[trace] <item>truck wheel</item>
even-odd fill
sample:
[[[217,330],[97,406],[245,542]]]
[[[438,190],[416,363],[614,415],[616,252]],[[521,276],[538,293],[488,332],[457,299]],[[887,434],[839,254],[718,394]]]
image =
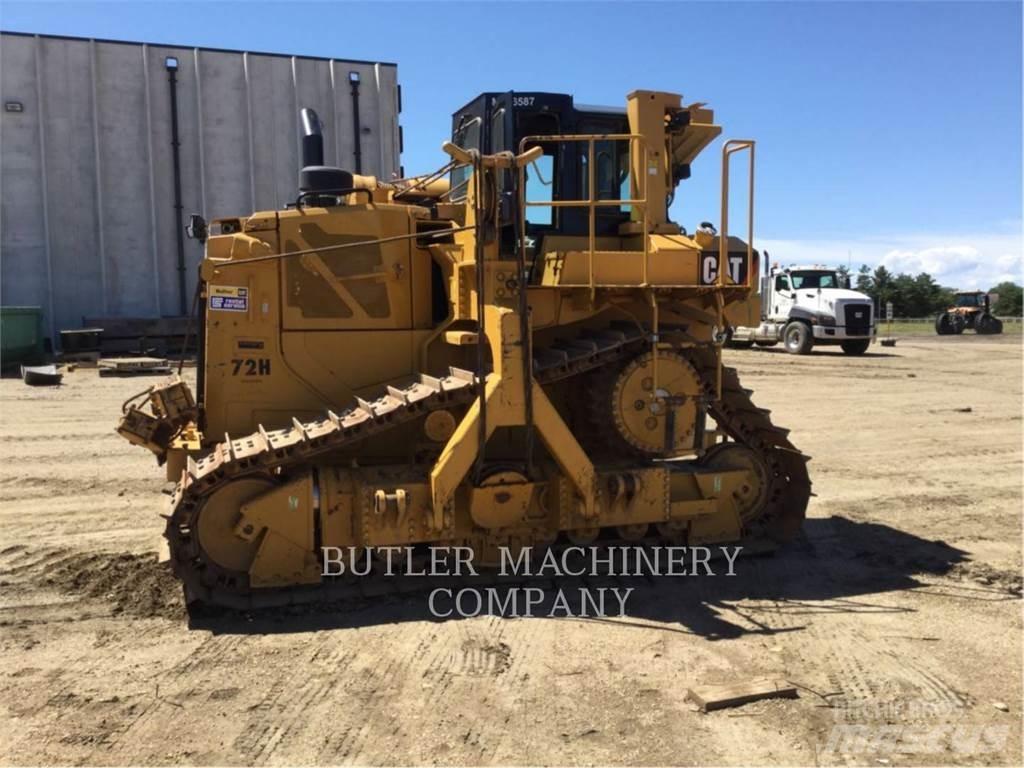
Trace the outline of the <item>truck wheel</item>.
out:
[[[862,340],[850,340],[841,342],[841,347],[844,353],[848,355],[862,355],[867,351],[870,345],[870,339],[866,339]]]
[[[953,333],[953,326],[950,313],[944,312],[936,315],[935,325],[935,329],[938,335],[948,335]]]
[[[951,314],[952,332],[957,335],[963,334],[966,324],[966,320],[962,314]]]
[[[784,333],[784,343],[787,351],[792,354],[798,354],[802,355],[807,354],[812,350],[814,341],[811,329],[807,324],[799,321],[792,321],[786,327]]]

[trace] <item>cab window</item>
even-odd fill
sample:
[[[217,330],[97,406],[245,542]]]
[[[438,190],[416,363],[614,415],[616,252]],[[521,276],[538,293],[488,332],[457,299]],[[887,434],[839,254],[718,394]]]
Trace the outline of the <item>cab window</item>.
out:
[[[978,295],[974,294],[962,294],[956,297],[956,306],[961,307],[966,307],[971,308],[981,306]]]
[[[477,116],[464,115],[453,135],[453,143],[465,149],[480,149],[481,119]],[[451,199],[458,200],[465,196],[468,179],[471,173],[471,169],[468,165],[452,170],[451,185]]]
[[[775,291],[790,291],[790,286],[788,277],[784,274],[778,274],[775,279]]]
[[[491,116],[491,136],[490,145],[493,152],[499,152],[505,150],[505,111],[504,107],[498,107]]]
[[[625,142],[626,146],[626,151],[618,155],[618,163],[619,195],[619,200],[627,200],[631,199],[630,181],[630,155],[628,149],[628,142]],[[620,206],[621,212],[630,212],[632,206],[625,204]]]
[[[813,272],[806,272],[792,273],[790,275],[794,289],[804,289],[835,288],[839,287],[838,279],[835,273],[830,271],[815,271]]]
[[[541,156],[534,162],[528,165],[525,170],[526,184],[526,200],[530,202],[551,202],[553,199],[554,159],[552,155],[545,154]],[[553,206],[528,206],[526,210],[526,222],[533,224],[550,226],[553,222]]]
[[[629,160],[628,141],[596,141],[595,146],[595,172],[597,189],[595,199],[607,202],[630,199],[629,186]],[[578,166],[580,170],[580,200],[589,199],[589,147],[585,140],[577,143],[579,161]],[[628,206],[623,206],[623,210],[628,210]]]

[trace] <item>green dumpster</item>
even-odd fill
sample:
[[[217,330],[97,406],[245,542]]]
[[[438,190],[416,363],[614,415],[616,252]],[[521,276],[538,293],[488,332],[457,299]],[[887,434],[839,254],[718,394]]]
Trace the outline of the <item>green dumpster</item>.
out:
[[[45,359],[43,327],[43,313],[41,307],[0,307],[0,366],[7,368],[14,365],[39,363]]]

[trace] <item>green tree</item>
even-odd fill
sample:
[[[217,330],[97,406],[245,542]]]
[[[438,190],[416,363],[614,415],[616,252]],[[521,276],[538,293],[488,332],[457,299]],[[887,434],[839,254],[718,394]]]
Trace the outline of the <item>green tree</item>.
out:
[[[939,312],[944,310],[951,306],[955,303],[955,289],[943,286],[939,288],[937,300],[932,312]]]
[[[998,299],[992,310],[997,315],[1017,317],[1022,316],[1022,300],[1024,300],[1024,291],[1022,287],[1011,281],[1005,281],[990,289],[990,293],[998,293]]]
[[[882,264],[876,268],[872,274],[872,291],[868,293],[875,299],[881,309],[883,308],[887,301],[893,301],[895,307],[898,290],[894,276]]]
[[[867,265],[862,265],[858,270],[855,283],[856,290],[866,294],[874,301],[880,315],[884,315],[886,302],[892,301],[895,315],[901,317],[926,317],[943,310],[952,304],[954,291],[939,285],[930,274],[923,272],[915,276],[906,273],[892,274],[884,265],[873,269]],[[839,274],[849,274],[848,268],[836,267]],[[1019,313],[1020,288],[1017,288],[1018,308]],[[1012,294],[1012,288],[1007,292]]]
[[[937,284],[930,274],[923,272],[910,279],[904,298],[908,306],[900,313],[913,317],[920,317],[939,312],[948,306],[950,297],[946,295],[943,288]]]
[[[894,303],[894,313],[898,316],[917,316],[924,313],[921,309],[922,302],[919,289],[913,276],[903,273],[892,276],[886,299],[882,300],[880,311],[884,313],[886,300]]]
[[[870,295],[873,287],[872,284],[871,271],[869,266],[865,264],[862,264],[858,271],[855,287],[859,291]]]
[[[840,278],[840,285],[846,286],[850,284],[850,270],[848,266],[844,265],[837,266],[837,273]]]

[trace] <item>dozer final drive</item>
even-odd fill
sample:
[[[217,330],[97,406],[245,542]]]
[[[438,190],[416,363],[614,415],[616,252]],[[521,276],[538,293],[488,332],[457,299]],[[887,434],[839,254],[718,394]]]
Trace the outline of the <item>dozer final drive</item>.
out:
[[[733,139],[722,146],[721,232],[687,232],[668,218],[668,206],[695,157],[721,133],[711,110],[670,93],[635,91],[624,109],[576,108],[568,95],[514,92],[482,94],[454,115],[448,162],[433,174],[386,182],[323,165],[323,138],[316,113],[301,111],[303,159],[298,198],[284,209],[189,225],[207,245],[199,273],[197,393],[176,377],[127,402],[118,432],[155,453],[174,485],[166,527],[170,560],[189,600],[247,608],[329,598],[342,579],[321,574],[326,547],[374,552],[382,547],[462,546],[482,565],[496,562],[503,548],[666,543],[682,545],[784,541],[799,532],[811,490],[805,460],[720,359],[728,327],[751,324],[759,259],[752,246],[754,142]],[[750,204],[746,240],[728,235],[729,158],[746,153]]]

